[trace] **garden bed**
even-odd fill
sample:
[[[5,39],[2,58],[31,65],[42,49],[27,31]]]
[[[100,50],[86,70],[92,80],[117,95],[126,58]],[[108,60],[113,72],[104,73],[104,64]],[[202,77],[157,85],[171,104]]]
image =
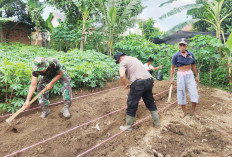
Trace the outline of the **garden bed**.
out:
[[[201,85],[199,90],[200,98],[200,103],[197,108],[201,116],[200,120],[195,119],[188,114],[185,118],[180,119],[181,109],[177,104],[172,105],[166,110],[160,114],[161,124],[160,129],[153,126],[151,118],[134,127],[132,132],[124,132],[109,141],[105,142],[97,148],[89,152],[85,156],[156,156],[189,156],[227,156],[232,155],[231,116],[232,111],[230,98],[231,94],[220,90],[202,86]],[[61,104],[50,107],[51,113],[45,120],[39,117],[41,110],[29,111],[21,114],[13,123],[17,131],[7,130],[8,126],[5,122],[6,117],[0,119],[1,134],[0,147],[0,157],[22,149],[47,139],[53,136],[95,119],[116,110],[126,106],[126,91],[120,88],[114,90],[83,98],[74,100],[71,107],[72,118],[68,119],[64,119],[60,114]],[[60,136],[19,153],[17,156],[60,156],[75,157],[116,134],[120,131],[119,126],[125,123],[125,109],[78,128]],[[115,87],[121,86],[120,81],[107,83],[104,89],[98,89],[92,92],[82,91],[73,91],[73,97],[93,93],[98,91]],[[169,88],[168,81],[155,81],[153,93],[157,94]],[[166,106],[168,92],[155,97],[159,111]],[[136,117],[136,122],[150,114],[143,103],[140,103]],[[51,103],[61,101],[62,97],[52,98]],[[172,102],[176,102],[176,90],[172,96]]]

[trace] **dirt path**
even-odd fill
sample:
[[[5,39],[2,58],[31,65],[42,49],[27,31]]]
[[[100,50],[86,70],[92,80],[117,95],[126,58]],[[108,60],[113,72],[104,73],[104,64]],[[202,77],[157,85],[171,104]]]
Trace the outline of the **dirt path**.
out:
[[[110,157],[121,156],[137,157],[140,156],[144,157],[157,156],[210,156],[223,156],[232,156],[232,103],[231,99],[232,95],[220,90],[201,86],[199,91],[200,97],[200,103],[197,108],[201,118],[199,121],[188,115],[184,119],[178,118],[182,111],[176,103],[160,114],[161,124],[160,128],[154,128],[150,119],[134,127],[132,132],[123,133],[110,141],[105,143],[85,156],[89,157],[104,156]],[[52,113],[45,119],[39,118],[41,110],[30,111],[22,114],[14,121],[14,125],[18,132],[15,132],[7,129],[8,125],[4,122],[6,118],[0,118],[0,156],[6,155],[39,142],[84,123],[126,106],[126,92],[121,88],[89,97],[78,99],[73,101],[71,109],[72,119],[63,119],[59,112],[62,107],[62,104],[50,107]],[[44,157],[51,156],[74,157],[119,132],[119,126],[125,123],[125,109],[97,121],[74,130],[68,133],[58,137],[20,153],[16,156],[28,156]],[[136,117],[136,122],[150,114],[143,103],[140,103]],[[167,81],[155,81],[154,94],[161,92],[169,88]],[[159,109],[166,106],[168,92],[154,98]],[[114,88],[121,85],[119,81],[111,83],[108,83],[104,89]],[[86,91],[73,91],[73,97],[90,93]],[[53,98],[51,102],[56,102],[62,100],[59,98]],[[174,91],[172,101],[176,101],[176,95]],[[98,89],[93,92],[95,92],[103,89]],[[98,130],[97,124],[101,130]],[[192,105],[188,105],[189,109]]]

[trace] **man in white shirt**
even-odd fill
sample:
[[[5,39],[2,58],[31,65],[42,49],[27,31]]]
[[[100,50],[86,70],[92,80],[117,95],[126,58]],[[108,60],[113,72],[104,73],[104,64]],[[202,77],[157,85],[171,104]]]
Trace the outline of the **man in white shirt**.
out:
[[[147,63],[144,64],[145,69],[149,71],[148,72],[152,75],[154,70],[158,69],[163,67],[163,65],[156,67],[154,67],[151,65],[154,60],[153,60],[150,56],[147,62]]]

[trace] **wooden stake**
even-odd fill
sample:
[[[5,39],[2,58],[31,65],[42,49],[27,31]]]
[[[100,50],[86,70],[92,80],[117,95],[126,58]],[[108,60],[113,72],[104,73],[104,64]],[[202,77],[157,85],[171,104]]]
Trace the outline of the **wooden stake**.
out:
[[[166,102],[170,103],[171,101],[171,96],[172,92],[173,84],[171,84],[169,91],[168,101]]]

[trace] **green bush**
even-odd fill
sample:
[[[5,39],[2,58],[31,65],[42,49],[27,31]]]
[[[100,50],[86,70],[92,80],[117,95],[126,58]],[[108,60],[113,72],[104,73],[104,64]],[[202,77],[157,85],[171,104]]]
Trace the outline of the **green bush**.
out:
[[[224,88],[224,89],[228,89],[229,87],[228,73],[226,60],[221,58],[220,57],[219,47],[224,45],[216,38],[208,35],[207,36],[197,35],[191,39],[188,49],[189,51],[193,52],[196,60],[196,66],[200,75],[200,83],[207,85]],[[152,43],[140,35],[130,34],[130,35],[122,37],[119,42],[115,43],[114,48],[116,52],[121,51],[127,54],[127,55],[136,57],[144,63],[145,63],[149,57],[152,57],[154,60],[153,66],[164,65],[161,71],[165,79],[169,79],[169,72],[171,65],[172,56],[178,51],[178,44],[172,45],[167,45],[163,44],[159,45]],[[211,72],[211,80],[210,77],[210,70]]]
[[[28,90],[30,85],[31,75],[33,60],[37,57],[56,58],[63,64],[71,78],[71,86],[77,88],[90,88],[103,87],[105,82],[115,77],[118,77],[118,66],[115,65],[115,61],[110,57],[94,51],[85,51],[73,50],[66,53],[53,50],[51,50],[36,46],[28,46],[21,44],[17,44],[0,44],[0,62],[2,63],[0,66],[0,109],[9,112],[13,112],[20,107],[23,103],[27,95]],[[51,92],[51,96],[57,94],[61,94],[61,89],[60,91],[61,84],[57,83],[53,86]]]
[[[122,37],[120,41],[116,43],[114,47],[116,51],[121,51],[127,54],[127,55],[135,57],[142,61],[142,63],[146,63],[148,58],[151,57],[154,59],[153,66],[156,66],[163,65],[163,67],[161,71],[165,79],[169,78],[169,73],[171,65],[171,61],[173,54],[174,54],[178,51],[177,46],[178,45],[170,45],[160,44],[162,45],[155,44],[147,40],[142,36],[133,34],[124,37]]]
[[[218,46],[219,47],[224,45],[215,37],[213,37],[208,35],[206,36],[198,35],[192,38],[190,43],[189,48],[194,54],[196,61],[196,66],[200,75],[200,83],[207,85],[209,85],[226,89],[229,89],[229,83],[227,69],[227,61],[224,59],[220,58],[220,54]]]

